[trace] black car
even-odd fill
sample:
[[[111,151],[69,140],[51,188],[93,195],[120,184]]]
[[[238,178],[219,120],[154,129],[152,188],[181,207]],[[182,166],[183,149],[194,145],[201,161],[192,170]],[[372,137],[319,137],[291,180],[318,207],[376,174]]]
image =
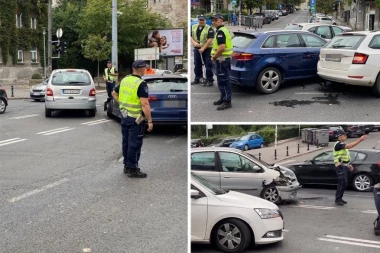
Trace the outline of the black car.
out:
[[[329,131],[329,141],[332,141],[337,140],[338,136],[338,133],[343,131],[343,128],[339,126],[328,126],[326,127],[322,127],[322,129],[328,129]]]
[[[3,87],[0,83],[0,114],[3,114],[5,112],[8,105],[8,99],[7,94],[5,88],[6,87]]]
[[[365,134],[365,130],[363,125],[349,125],[347,126],[342,126],[342,127],[347,134],[348,135],[346,136],[350,138],[354,136],[358,136],[360,137]]]
[[[355,149],[353,150],[349,150],[354,170],[348,172],[348,182],[356,191],[367,191],[372,186],[380,182],[380,150],[370,149]],[[302,163],[291,164],[285,165],[295,173],[300,184],[310,184],[333,185],[337,185],[337,177],[335,169],[335,165],[333,159],[333,150],[323,152],[316,156],[312,160],[308,160]]]
[[[226,137],[228,138],[218,139],[216,140],[209,145],[207,146],[210,147],[228,147],[239,138],[235,137]]]

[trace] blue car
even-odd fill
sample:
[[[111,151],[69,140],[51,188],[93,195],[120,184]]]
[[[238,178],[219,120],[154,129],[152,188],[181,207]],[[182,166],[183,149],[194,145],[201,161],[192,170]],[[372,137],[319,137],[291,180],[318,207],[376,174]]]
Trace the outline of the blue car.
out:
[[[239,138],[237,141],[233,142],[230,146],[232,148],[234,148],[247,151],[248,150],[254,148],[260,148],[264,147],[264,139],[258,134],[249,134]]]
[[[198,18],[191,18],[191,23],[190,21],[191,24],[191,28],[194,24],[198,24]],[[206,23],[207,25],[212,26],[212,20],[208,18],[207,20],[206,18]]]
[[[154,125],[160,124],[163,125],[187,125],[188,115],[188,79],[180,75],[170,74],[164,74],[160,75],[146,75],[142,77],[147,83],[149,90],[149,101],[150,103],[152,120]],[[109,118],[117,117],[121,119],[122,115],[119,108],[119,104],[112,98],[107,108],[107,114]]]
[[[276,92],[284,81],[307,78],[317,76],[317,64],[319,59],[320,49],[328,42],[314,34],[307,31],[303,31],[279,30],[281,31],[257,32],[235,32],[232,40],[234,48],[231,63],[231,70],[230,75],[231,83],[243,86],[254,87],[260,93],[268,94]]]

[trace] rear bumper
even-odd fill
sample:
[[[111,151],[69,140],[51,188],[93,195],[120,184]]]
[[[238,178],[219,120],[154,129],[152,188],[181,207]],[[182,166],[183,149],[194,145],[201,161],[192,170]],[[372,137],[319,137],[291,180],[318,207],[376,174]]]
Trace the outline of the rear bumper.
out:
[[[367,69],[372,67],[365,65],[359,67],[354,65],[350,67],[348,71],[337,70],[324,68],[320,66],[320,63],[318,63],[317,74],[322,78],[330,81],[349,84],[352,85],[361,86],[372,87],[376,81],[376,76],[364,76],[363,75],[363,73],[369,73],[367,72],[374,73],[369,69],[370,70]],[[360,77],[362,76],[362,78],[356,78],[350,77],[348,76]]]
[[[231,83],[236,85],[249,87],[253,87],[256,85],[256,81],[257,77],[256,74],[249,71],[243,71],[231,70],[230,73],[230,79]]]
[[[174,109],[165,110],[161,108],[152,108],[151,111],[152,118],[153,124],[168,125],[187,125],[188,119],[188,112],[187,108],[183,109],[173,110]]]
[[[53,100],[53,98],[46,97],[45,100],[45,104],[47,109],[58,110],[86,110],[95,109],[96,107],[96,99],[87,100],[83,100],[76,102],[69,103],[65,102],[57,101]]]

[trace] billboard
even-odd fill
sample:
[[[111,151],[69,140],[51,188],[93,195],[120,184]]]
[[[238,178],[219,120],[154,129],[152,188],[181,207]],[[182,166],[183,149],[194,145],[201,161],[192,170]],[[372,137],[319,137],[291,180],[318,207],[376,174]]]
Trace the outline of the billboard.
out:
[[[159,50],[160,56],[166,57],[183,56],[184,54],[184,28],[169,28],[167,29],[157,29],[149,33],[147,39],[147,48],[157,47]]]

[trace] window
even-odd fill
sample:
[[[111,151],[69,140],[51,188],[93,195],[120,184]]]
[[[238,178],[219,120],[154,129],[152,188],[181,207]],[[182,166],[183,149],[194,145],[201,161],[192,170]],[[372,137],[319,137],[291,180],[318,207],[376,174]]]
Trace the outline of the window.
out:
[[[16,14],[16,26],[17,28],[21,28],[22,26],[22,14]]]
[[[18,50],[18,62],[23,62],[23,50]]]
[[[206,171],[215,171],[215,153],[213,152],[196,152],[198,153],[193,153],[191,156],[191,170]]]
[[[273,48],[274,46],[275,36],[269,36],[271,37],[267,38],[262,47],[263,48]]]
[[[358,152],[355,160],[356,161],[364,162],[367,156],[366,154]]]
[[[331,39],[332,37],[330,27],[326,26],[321,26],[320,28],[319,26],[316,32],[317,35],[324,39]]]
[[[246,158],[237,154],[228,152],[219,152],[220,159],[222,164],[223,172],[247,172],[251,173],[253,172],[257,172],[261,170],[261,168]]]
[[[313,27],[307,30],[312,33],[316,33],[316,31],[318,27]]]
[[[316,163],[321,163],[329,161],[333,161],[333,152],[324,152],[322,153],[316,157],[315,156],[314,160]]]
[[[320,48],[322,47],[327,43],[321,39],[318,38],[318,37],[308,34],[301,34],[301,36],[305,42],[307,48],[308,47]]]
[[[37,20],[34,16],[34,18],[31,18],[31,28],[33,29],[37,29]]]
[[[349,50],[355,50],[359,47],[361,43],[366,37],[365,35],[357,34],[351,34],[347,35],[339,35],[334,37],[331,41],[326,47],[327,48],[343,48]]]
[[[252,35],[246,34],[235,33],[235,35],[232,39],[232,43],[234,47],[239,48],[246,48],[256,40],[256,37]]]
[[[37,49],[38,48],[34,47],[30,50],[31,56],[31,62],[37,62]]]
[[[332,28],[335,35],[340,34],[346,32],[344,30],[338,27],[334,27],[334,25]]]
[[[301,44],[297,34],[283,34],[277,36],[277,48],[286,48],[293,47],[291,48],[297,47],[301,47]]]
[[[376,49],[380,49],[380,37],[379,35],[375,35],[377,36],[374,36],[369,45],[369,48]]]

